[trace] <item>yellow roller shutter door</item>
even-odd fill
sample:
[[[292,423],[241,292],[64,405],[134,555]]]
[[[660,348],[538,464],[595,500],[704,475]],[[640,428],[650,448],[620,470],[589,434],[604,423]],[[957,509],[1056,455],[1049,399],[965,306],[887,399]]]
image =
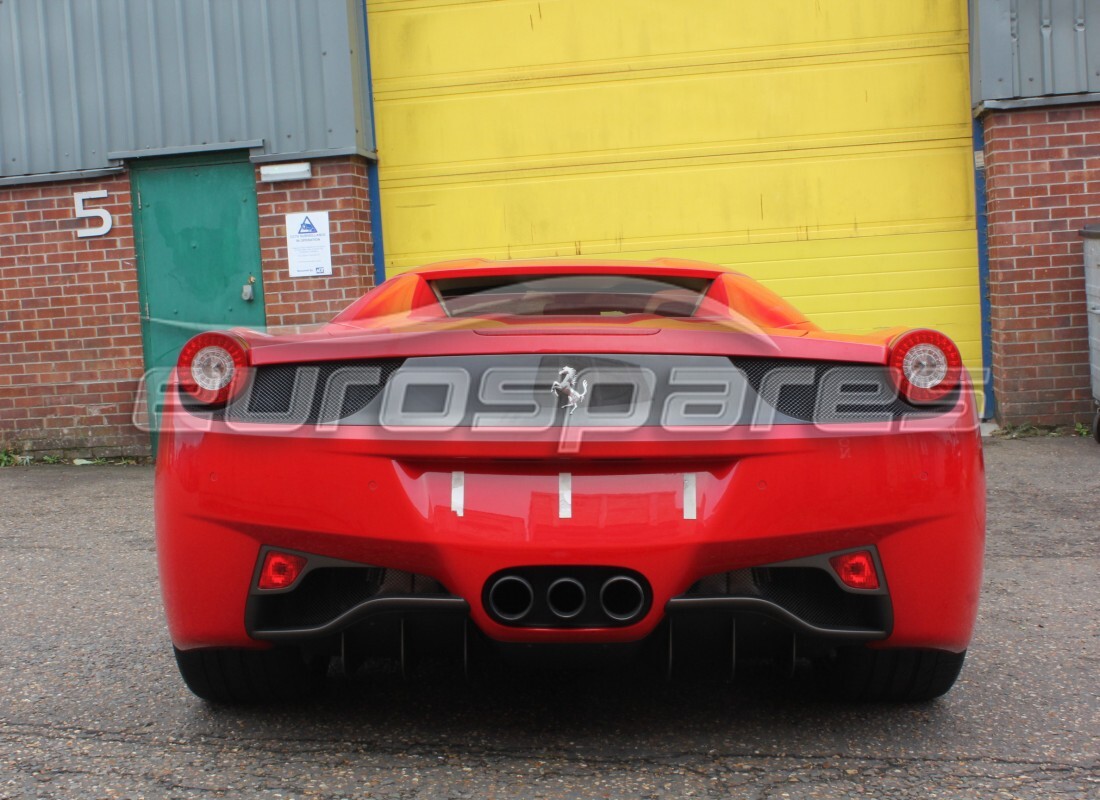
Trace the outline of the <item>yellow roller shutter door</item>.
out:
[[[940,327],[958,342],[972,372],[981,368],[980,321],[968,85],[966,0],[788,0],[777,4],[726,0],[368,0],[386,264],[389,275],[428,261],[471,255],[505,259],[577,254],[637,258],[679,256],[735,265],[790,299],[824,328],[856,332],[893,324]]]

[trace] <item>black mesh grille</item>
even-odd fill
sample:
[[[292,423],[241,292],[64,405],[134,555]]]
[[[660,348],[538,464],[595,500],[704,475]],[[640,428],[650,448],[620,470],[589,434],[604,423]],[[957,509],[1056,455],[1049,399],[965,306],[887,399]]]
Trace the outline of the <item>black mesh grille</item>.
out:
[[[770,601],[803,620],[820,627],[881,629],[885,623],[889,599],[884,595],[855,594],[844,590],[822,569],[814,567],[762,567],[715,574],[697,581],[687,592],[687,596],[732,597],[754,597]]]
[[[898,395],[886,366],[858,363],[772,358],[735,358],[729,359],[735,366],[744,371],[753,390],[782,414],[806,422],[869,421],[900,418],[905,416],[941,414],[951,409],[957,403],[958,391],[951,393],[940,404],[916,406],[905,401]]]
[[[213,410],[198,404],[185,393],[180,393],[185,406],[194,413],[209,415],[216,419],[243,422],[274,422],[319,423],[334,422],[361,411],[379,395],[405,359],[385,359],[262,365],[252,369],[249,384],[241,396],[224,408]]]
[[[446,386],[446,375],[456,368],[466,369],[469,380],[461,425],[470,425],[479,413],[500,414],[503,410],[528,408],[535,399],[546,402],[558,362],[596,371],[585,405],[591,425],[599,422],[607,410],[626,411],[637,399],[631,385],[624,390],[623,372],[646,369],[655,379],[646,425],[664,424],[662,415],[674,393],[685,386],[672,383],[675,368],[682,366],[734,366],[745,375],[734,380],[742,390],[737,424],[871,422],[946,413],[958,403],[958,389],[936,405],[915,406],[900,398],[887,368],[883,365],[779,358],[652,355],[620,356],[516,356],[508,355],[379,359],[265,365],[253,368],[244,392],[223,409],[209,409],[181,391],[182,402],[193,413],[229,422],[258,423],[378,425],[382,391],[403,364],[419,376],[439,369],[440,383],[417,381],[404,387],[400,411],[432,415]],[[550,363],[549,374],[532,385],[530,400],[515,392],[510,399],[484,405],[479,394],[488,369],[501,366],[526,368],[543,367]],[[705,383],[700,398],[688,409],[697,414],[707,409]],[[553,424],[566,425],[567,413],[557,408]],[[599,379],[601,368],[618,378]],[[721,408],[721,397],[714,394],[716,407]],[[527,424],[521,415],[514,425]]]

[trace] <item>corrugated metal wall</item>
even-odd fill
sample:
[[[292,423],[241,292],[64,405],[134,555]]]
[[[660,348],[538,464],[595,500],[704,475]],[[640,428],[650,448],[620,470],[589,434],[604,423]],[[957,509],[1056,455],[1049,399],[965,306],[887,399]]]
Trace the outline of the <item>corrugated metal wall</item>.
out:
[[[583,254],[630,257],[679,256],[735,265],[782,293],[826,328],[855,331],[893,325],[932,326],[956,338],[971,368],[982,367],[968,67],[967,0],[892,2],[791,0],[783,3],[732,3],[727,0],[499,0],[368,0],[386,261],[390,272],[432,260],[470,255],[504,258]]]
[[[4,0],[0,5],[0,177],[109,167],[109,154],[262,140],[265,155],[368,153],[374,150],[366,93],[362,9],[360,0]]]
[[[970,0],[971,23],[973,32],[972,89],[974,103],[990,100],[1024,98],[1092,92],[1100,92],[1100,0]]]

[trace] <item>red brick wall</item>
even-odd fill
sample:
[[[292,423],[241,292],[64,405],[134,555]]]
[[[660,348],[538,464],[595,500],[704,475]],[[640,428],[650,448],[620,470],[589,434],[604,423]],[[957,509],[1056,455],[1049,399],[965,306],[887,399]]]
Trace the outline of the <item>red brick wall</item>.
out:
[[[990,112],[983,118],[989,226],[990,288],[994,384],[1000,421],[1013,424],[1029,421],[1047,424],[1065,424],[1088,421],[1092,407],[1089,383],[1088,350],[1082,240],[1077,233],[1083,226],[1100,221],[1100,105]]]
[[[43,453],[98,455],[140,454],[148,451],[148,437],[131,424],[135,391],[142,372],[142,346],[138,323],[138,300],[131,221],[129,180],[125,175],[77,182],[0,187],[0,447]],[[109,209],[114,219],[112,231],[102,237],[77,238],[75,229],[89,226],[89,221],[74,218],[74,191],[108,190],[107,199],[87,201],[88,207]]]
[[[313,160],[311,180],[270,183],[260,182],[257,168],[257,184],[266,313],[269,325],[300,325],[327,321],[373,285],[373,260],[367,170],[364,160],[358,157]],[[329,210],[333,276],[289,278],[286,246],[285,213]]]
[[[148,435],[133,425],[134,404],[143,363],[128,175],[100,179],[0,187],[0,448],[41,455],[141,455],[150,452]],[[257,180],[266,313],[269,325],[296,325],[326,321],[373,285],[370,211],[366,163],[357,157],[314,160],[312,180],[266,184]],[[334,272],[332,276],[290,279],[287,274],[284,213],[329,210]],[[114,228],[104,237],[77,238],[75,229],[90,224],[74,217],[73,192],[108,189],[108,199],[88,201],[87,206],[111,211]]]

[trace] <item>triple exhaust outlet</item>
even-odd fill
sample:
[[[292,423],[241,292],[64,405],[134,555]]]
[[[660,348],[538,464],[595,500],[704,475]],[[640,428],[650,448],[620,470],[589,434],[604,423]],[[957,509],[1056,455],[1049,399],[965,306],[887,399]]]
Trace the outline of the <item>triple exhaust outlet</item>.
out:
[[[652,596],[642,576],[610,568],[578,567],[567,572],[559,568],[530,568],[496,575],[487,582],[484,597],[486,609],[494,619],[505,624],[529,627],[602,627],[626,625],[640,620],[648,610]]]

